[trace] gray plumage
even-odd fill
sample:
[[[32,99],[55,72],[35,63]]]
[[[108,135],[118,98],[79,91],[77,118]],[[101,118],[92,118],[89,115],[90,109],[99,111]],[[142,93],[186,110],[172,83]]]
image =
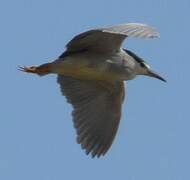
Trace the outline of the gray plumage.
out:
[[[138,23],[129,23],[127,24],[122,24],[113,26],[106,28],[101,28],[87,31],[76,36],[66,45],[67,51],[79,51],[85,49],[98,51],[103,52],[107,51],[112,52],[118,51],[120,48],[122,43],[126,37],[148,38],[150,38],[158,37],[159,33],[153,28],[147,25]]]
[[[58,75],[58,82],[60,85],[62,93],[66,96],[68,102],[71,103],[74,109],[72,114],[74,123],[77,133],[77,142],[81,144],[82,148],[85,149],[87,154],[91,153],[93,158],[95,156],[99,157],[107,152],[113,141],[119,124],[121,112],[121,108],[124,96],[124,86],[123,82],[117,81],[110,83],[103,81],[96,81],[86,80],[69,77]],[[64,61],[64,57],[73,55],[79,57],[83,54],[94,53],[100,54],[103,59],[109,59],[109,54],[118,53],[121,58],[123,52],[119,54],[122,43],[126,37],[149,38],[159,37],[159,33],[153,28],[144,24],[134,23],[130,23],[128,24],[124,24],[113,26],[106,28],[101,28],[87,31],[76,36],[66,45],[67,50],[60,56]],[[119,67],[119,58],[117,58],[116,62]],[[97,67],[98,65],[98,60],[94,60]],[[113,67],[115,71],[117,67],[114,63]],[[102,59],[99,63],[103,63]],[[91,63],[93,60],[91,57]],[[76,57],[75,61],[77,61]],[[122,69],[123,65],[121,65]]]
[[[73,107],[72,117],[77,133],[77,141],[86,152],[86,154],[91,153],[92,157],[104,155],[110,147],[114,139],[119,125],[124,97],[124,81],[133,79],[138,75],[144,75],[153,77],[165,81],[161,76],[151,70],[149,65],[141,58],[131,51],[121,48],[121,46],[126,37],[149,38],[159,37],[159,33],[153,28],[145,24],[133,23],[123,24],[108,27],[95,29],[87,31],[76,36],[66,45],[66,51],[62,54],[55,61],[38,66],[24,67],[20,67],[21,71],[43,75],[53,73],[58,75],[57,82],[59,83],[62,93]]]
[[[124,88],[123,82],[106,83],[97,81],[97,82],[86,80],[79,80],[61,75],[58,75],[58,80],[57,80],[60,85],[62,93],[66,96],[68,102],[72,104],[74,109],[72,113],[74,125],[77,131],[77,142],[81,144],[82,148],[85,149],[88,155],[92,151],[92,158],[96,155],[98,157],[105,154],[111,145],[116,133],[119,124],[121,112],[121,107],[124,97]]]

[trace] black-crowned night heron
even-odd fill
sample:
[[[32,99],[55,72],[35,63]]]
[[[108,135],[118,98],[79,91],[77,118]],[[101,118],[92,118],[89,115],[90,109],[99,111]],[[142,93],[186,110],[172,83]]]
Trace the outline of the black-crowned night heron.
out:
[[[122,103],[124,99],[124,81],[133,79],[138,75],[144,75],[154,77],[159,79],[165,81],[162,77],[151,70],[149,65],[143,60],[132,52],[128,50],[121,48],[121,46],[126,37],[151,38],[158,37],[159,33],[152,28],[144,24],[134,23],[129,23],[127,24],[122,24],[109,27],[90,30],[74,37],[66,46],[66,51],[54,61],[49,63],[43,64],[39,66],[24,67],[20,67],[20,70],[30,73],[34,73],[40,75],[45,75],[51,73],[58,74],[57,81],[60,85],[62,93],[66,96],[68,102],[71,103],[74,109],[72,113],[74,125],[77,132],[77,142],[81,144],[82,148],[86,150],[86,154],[91,153],[92,157],[105,155],[112,143],[119,125],[121,114]]]

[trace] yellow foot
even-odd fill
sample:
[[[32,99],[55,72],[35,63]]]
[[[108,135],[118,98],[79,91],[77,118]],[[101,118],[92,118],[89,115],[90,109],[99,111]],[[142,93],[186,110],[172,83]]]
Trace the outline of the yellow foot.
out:
[[[37,69],[37,66],[25,67],[26,66],[21,67],[23,66],[18,66],[18,70],[25,72],[32,73],[39,73]]]
[[[51,63],[45,63],[47,64],[43,64],[39,66],[34,66],[28,67],[22,66],[24,67],[20,66],[19,65],[19,70],[24,72],[37,74],[39,75],[43,75],[51,73]]]

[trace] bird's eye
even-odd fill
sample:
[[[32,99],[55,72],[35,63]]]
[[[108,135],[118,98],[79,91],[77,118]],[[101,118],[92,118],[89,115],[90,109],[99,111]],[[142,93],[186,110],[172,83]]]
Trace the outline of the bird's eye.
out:
[[[141,62],[140,65],[143,69],[144,68],[149,69],[151,67],[149,65],[144,62]]]
[[[143,61],[142,63],[141,61],[140,66],[144,68],[145,67],[146,67],[145,63]]]

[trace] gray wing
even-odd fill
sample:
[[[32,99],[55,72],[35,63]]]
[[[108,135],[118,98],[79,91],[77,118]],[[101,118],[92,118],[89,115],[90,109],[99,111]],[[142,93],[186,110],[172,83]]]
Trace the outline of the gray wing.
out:
[[[68,51],[74,52],[75,51],[80,51],[85,49],[104,52],[107,51],[116,51],[121,48],[122,43],[126,37],[150,38],[158,37],[159,33],[153,28],[145,24],[135,23],[130,23],[126,24],[122,24],[113,26],[106,28],[101,28],[88,31],[87,31],[76,36],[66,45]]]
[[[99,157],[107,152],[111,145],[115,136],[119,124],[121,112],[121,108],[124,96],[124,86],[123,82],[116,82],[112,84],[104,82],[98,82],[83,80],[79,80],[61,75],[59,75],[57,80],[60,85],[62,93],[66,96],[68,102],[71,103],[74,109],[72,113],[74,125],[76,129],[77,133],[77,141],[81,146],[82,148],[86,150],[86,154],[91,153],[92,157]]]

